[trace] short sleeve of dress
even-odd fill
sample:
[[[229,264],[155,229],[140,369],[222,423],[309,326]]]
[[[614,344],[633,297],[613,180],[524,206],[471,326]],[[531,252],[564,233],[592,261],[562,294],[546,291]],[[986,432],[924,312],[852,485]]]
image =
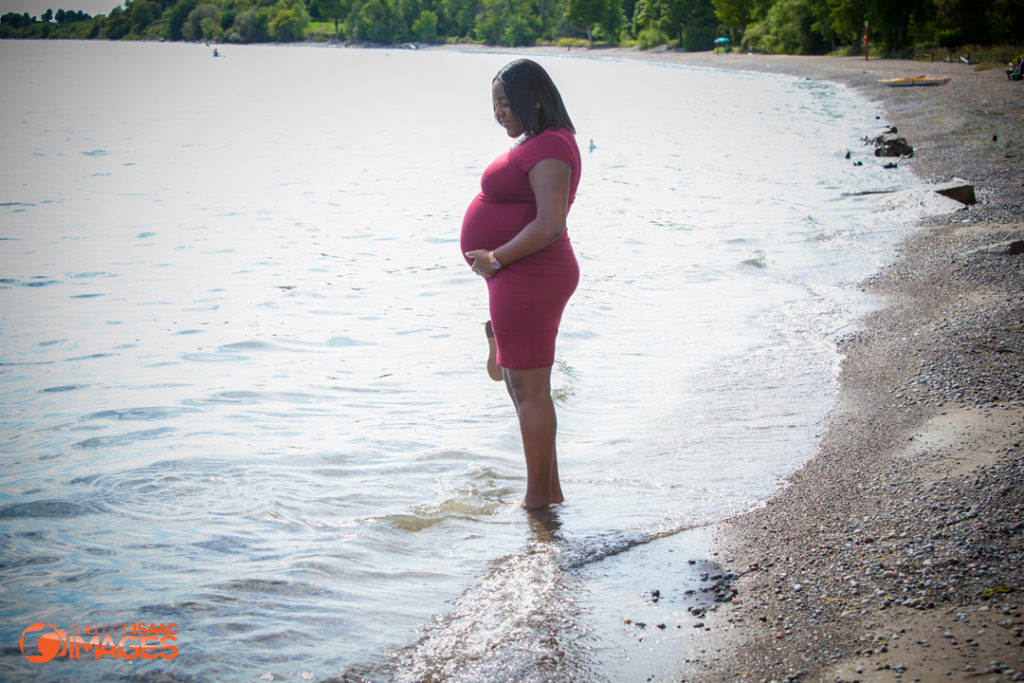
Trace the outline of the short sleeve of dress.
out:
[[[527,143],[517,148],[514,161],[521,170],[528,173],[531,168],[541,160],[553,158],[563,161],[572,168],[576,167],[578,156],[577,147],[572,133],[566,130],[545,130]]]

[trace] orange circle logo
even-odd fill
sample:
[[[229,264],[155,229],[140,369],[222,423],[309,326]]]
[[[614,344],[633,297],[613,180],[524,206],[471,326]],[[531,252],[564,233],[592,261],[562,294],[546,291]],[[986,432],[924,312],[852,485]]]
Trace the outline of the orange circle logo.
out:
[[[35,623],[28,626],[21,635],[20,644],[22,654],[30,661],[36,663],[44,663],[50,661],[60,654],[61,649],[65,641],[65,632],[52,624]],[[38,631],[44,631],[38,638],[36,646],[39,654],[30,654],[26,652],[25,639],[26,634]],[[52,632],[45,631],[51,628]]]

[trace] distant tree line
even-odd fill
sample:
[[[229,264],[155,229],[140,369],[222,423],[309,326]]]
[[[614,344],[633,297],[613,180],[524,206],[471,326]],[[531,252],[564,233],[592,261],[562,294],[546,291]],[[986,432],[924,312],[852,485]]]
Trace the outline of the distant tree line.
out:
[[[859,49],[867,24],[873,46],[892,55],[916,46],[955,48],[964,45],[1020,44],[1024,39],[1024,0],[128,0],[106,14],[92,17],[79,11],[49,10],[38,18],[13,12],[0,16],[0,38],[32,38],[127,39],[245,43],[332,40],[378,44],[474,41],[494,45],[519,46],[545,43],[622,45],[634,44],[643,49],[664,45],[689,50],[710,50],[718,37],[729,37],[734,46],[771,53],[815,54]]]

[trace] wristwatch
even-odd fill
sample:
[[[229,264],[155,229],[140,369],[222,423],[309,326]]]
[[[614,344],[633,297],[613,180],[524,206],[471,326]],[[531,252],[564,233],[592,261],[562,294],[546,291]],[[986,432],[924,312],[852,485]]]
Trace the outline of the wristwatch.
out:
[[[488,255],[488,258],[492,267],[496,270],[499,270],[502,266],[502,265],[495,256],[494,250],[491,250]]]

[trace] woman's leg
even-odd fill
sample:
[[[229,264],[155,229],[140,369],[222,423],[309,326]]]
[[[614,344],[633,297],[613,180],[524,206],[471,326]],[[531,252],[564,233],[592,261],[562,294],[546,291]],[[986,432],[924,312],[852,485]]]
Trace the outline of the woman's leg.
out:
[[[503,374],[500,367],[497,363],[496,358],[497,347],[490,320],[485,323],[485,332],[488,342],[489,348],[489,352],[486,365],[488,374],[493,381],[503,381]]]
[[[503,369],[506,385],[515,407],[519,419],[527,470],[527,490],[522,505],[528,509],[538,509],[564,501],[559,481],[555,443],[557,423],[550,387],[551,366],[541,368],[525,369]]]

